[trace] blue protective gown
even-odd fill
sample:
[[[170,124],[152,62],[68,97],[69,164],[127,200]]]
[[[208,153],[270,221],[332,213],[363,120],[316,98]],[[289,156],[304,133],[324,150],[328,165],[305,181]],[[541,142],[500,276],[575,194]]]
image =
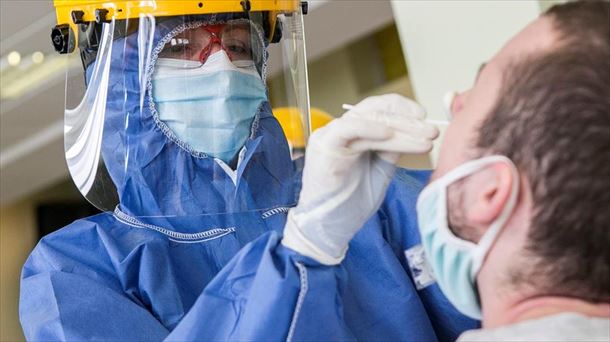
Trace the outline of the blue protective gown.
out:
[[[212,159],[194,155],[169,136],[146,96],[142,108],[139,103],[137,34],[115,41],[112,54],[113,63],[109,82],[106,121],[102,150],[107,169],[118,190],[120,203],[114,213],[104,213],[78,221],[42,239],[27,260],[22,273],[20,305],[20,317],[26,338],[33,341],[58,340],[184,341],[231,340],[453,340],[464,330],[477,327],[477,323],[462,316],[446,301],[435,284],[416,291],[404,253],[406,249],[419,244],[414,208],[417,195],[429,176],[428,172],[399,170],[378,213],[371,218],[353,240],[343,264],[333,267],[324,266],[282,246],[280,241],[288,207],[295,205],[301,175],[290,159],[287,142],[267,103],[263,104],[258,112],[235,185]],[[155,36],[156,42],[171,29],[170,21],[158,26]]]

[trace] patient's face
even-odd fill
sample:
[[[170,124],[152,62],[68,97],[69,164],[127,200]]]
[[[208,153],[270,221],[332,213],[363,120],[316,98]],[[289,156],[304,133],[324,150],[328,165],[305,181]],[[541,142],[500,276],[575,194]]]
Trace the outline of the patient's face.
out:
[[[524,58],[551,48],[557,40],[552,24],[552,19],[541,17],[529,25],[512,39],[489,61],[481,67],[472,88],[457,95],[451,106],[453,117],[452,121],[446,131],[440,152],[438,165],[432,179],[436,179],[462,163],[476,157],[475,145],[477,140],[479,127],[492,110],[500,95],[501,88],[504,74],[510,63],[518,61]]]

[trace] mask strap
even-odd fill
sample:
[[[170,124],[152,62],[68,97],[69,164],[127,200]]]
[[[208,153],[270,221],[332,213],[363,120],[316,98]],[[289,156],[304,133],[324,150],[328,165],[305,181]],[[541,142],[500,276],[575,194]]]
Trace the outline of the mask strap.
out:
[[[472,270],[471,279],[474,280],[484,261],[488,253],[500,232],[505,225],[513,211],[516,205],[520,186],[519,173],[517,168],[511,160],[505,157],[501,156],[504,162],[508,165],[512,175],[511,186],[511,192],[507,202],[501,214],[490,226],[479,242],[474,252],[473,266]]]
[[[507,203],[498,218],[493,222],[477,244],[467,240],[462,239],[453,234],[446,224],[444,225],[448,231],[449,236],[459,244],[469,248],[474,248],[474,262],[470,277],[473,282],[482,264],[482,263],[499,232],[506,222],[511,214],[516,204],[519,188],[519,174],[517,169],[513,162],[507,157],[499,155],[493,155],[467,162],[457,167],[438,179],[429,184],[429,188],[424,190],[420,196],[425,196],[425,192],[432,191],[432,188],[438,187],[443,189],[443,200],[447,201],[446,195],[448,186],[463,178],[467,177],[488,166],[500,162],[509,165],[512,174],[511,193]],[[447,219],[448,212],[444,213],[445,219]]]
[[[486,157],[478,159],[469,161],[457,167],[435,181],[433,182],[439,186],[446,187],[460,180],[473,174],[487,166],[499,162],[503,162],[513,166],[517,170],[511,160],[504,156],[498,155],[494,155]]]

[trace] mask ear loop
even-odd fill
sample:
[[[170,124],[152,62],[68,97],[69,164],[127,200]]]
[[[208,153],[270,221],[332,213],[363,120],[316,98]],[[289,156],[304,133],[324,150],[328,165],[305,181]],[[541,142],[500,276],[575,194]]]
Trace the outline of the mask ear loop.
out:
[[[473,280],[482,261],[499,231],[505,223],[515,206],[519,188],[519,174],[517,169],[513,162],[507,157],[499,155],[493,155],[469,161],[457,167],[438,179],[430,183],[427,188],[422,191],[420,197],[424,197],[437,188],[443,189],[443,201],[447,201],[447,187],[452,184],[494,163],[502,162],[509,165],[513,178],[511,194],[503,211],[498,218],[494,221],[478,243],[465,240],[455,235],[448,227],[448,222],[439,222],[440,227],[446,227],[443,230],[455,243],[465,248],[473,249],[475,261],[471,276]],[[442,217],[447,218],[448,213],[446,211]]]
[[[505,206],[501,214],[491,225],[488,230],[483,236],[477,245],[474,251],[473,266],[471,270],[471,281],[475,281],[477,275],[491,247],[496,240],[501,230],[505,225],[513,211],[516,205],[519,192],[520,181],[518,169],[511,160],[500,155],[495,161],[501,161],[508,165],[512,176],[511,185],[511,193]]]

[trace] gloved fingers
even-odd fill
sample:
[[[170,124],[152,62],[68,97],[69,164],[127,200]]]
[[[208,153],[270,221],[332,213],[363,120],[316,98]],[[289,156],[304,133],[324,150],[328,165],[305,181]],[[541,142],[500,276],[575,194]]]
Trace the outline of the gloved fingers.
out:
[[[426,110],[420,104],[415,101],[400,95],[396,94],[387,94],[388,99],[393,99],[390,106],[390,110],[395,111],[399,111],[411,113],[417,116],[418,118],[423,119],[427,116]]]
[[[402,96],[393,94],[371,97],[362,101],[351,110],[346,113],[343,117],[359,118],[383,123],[391,128],[405,132],[414,136],[420,136],[432,139],[438,137],[439,131],[437,127],[428,123],[424,120],[426,116],[425,110],[417,103]]]
[[[323,128],[314,133],[310,139],[310,143],[318,143],[324,146],[335,148],[340,147],[351,148],[351,144],[357,141],[369,141],[367,142],[387,140],[393,136],[392,129],[383,124],[359,118],[349,117],[344,117],[333,121]]]
[[[437,127],[422,120],[403,116],[378,112],[372,112],[367,116],[361,119],[382,123],[394,130],[397,130],[416,137],[421,137],[429,139],[436,139],[440,133]]]
[[[411,141],[400,141],[394,140],[392,141],[380,142],[358,141],[350,145],[349,149],[355,153],[362,153],[368,151],[378,152],[379,153],[384,152],[404,154],[422,154],[429,153],[432,149],[433,145],[432,142],[427,142],[415,143]]]
[[[391,113],[398,116],[404,117],[408,117],[416,119],[423,119],[427,116],[424,108],[414,101],[400,95],[394,94],[388,94],[386,95],[369,97],[359,103],[348,113],[353,112],[349,115],[368,116],[370,112],[374,112]]]
[[[392,124],[391,128],[392,127],[396,127],[397,130],[410,136],[433,140],[437,138],[441,134],[437,127],[422,120],[404,119]]]
[[[390,138],[383,140],[378,140],[374,141],[370,140],[365,140],[363,139],[354,141],[349,145],[349,149],[360,152],[368,151],[385,152],[392,152],[406,154],[417,154],[428,153],[433,147],[432,139],[430,139],[419,137],[414,137],[399,131],[394,131],[394,134]]]
[[[393,113],[382,112],[376,111],[370,112],[365,115],[356,114],[353,110],[344,115],[342,119],[345,118],[366,120],[381,123],[395,130],[398,130],[416,137],[421,137],[429,139],[436,139],[440,133],[437,127],[422,120]]]

